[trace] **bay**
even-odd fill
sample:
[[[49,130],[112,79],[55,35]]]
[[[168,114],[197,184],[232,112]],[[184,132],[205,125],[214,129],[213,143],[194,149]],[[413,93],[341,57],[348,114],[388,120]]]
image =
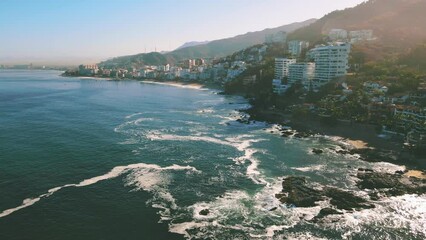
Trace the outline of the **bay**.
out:
[[[331,186],[363,194],[355,185],[357,181],[353,176],[360,167],[392,172],[405,168],[387,163],[366,163],[353,156],[343,156],[329,150],[319,156],[311,153],[313,148],[334,148],[341,144],[331,137],[317,136],[305,139],[282,138],[275,126],[262,123],[243,124],[235,120],[241,117],[238,110],[249,106],[245,99],[237,96],[218,95],[214,90],[186,88],[133,81],[110,81],[98,79],[64,78],[56,71],[0,70],[0,239],[208,239],[280,239],[285,238],[364,239],[367,235],[381,239],[396,239],[408,236],[412,239],[422,239],[426,233],[424,221],[426,197],[414,195],[386,198],[376,203],[376,208],[346,213],[334,223],[315,223],[310,221],[322,208],[286,208],[273,196],[281,190],[282,178],[293,175],[307,177],[313,185]],[[208,210],[208,214],[199,214],[203,210]]]

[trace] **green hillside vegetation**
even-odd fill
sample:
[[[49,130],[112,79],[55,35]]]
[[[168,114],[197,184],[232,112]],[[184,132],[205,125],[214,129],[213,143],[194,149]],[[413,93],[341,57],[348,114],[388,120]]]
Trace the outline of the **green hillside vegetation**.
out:
[[[411,50],[408,54],[403,54],[399,59],[399,64],[408,66],[408,67],[418,71],[425,72],[426,72],[426,43],[422,43],[424,44],[419,45]]]

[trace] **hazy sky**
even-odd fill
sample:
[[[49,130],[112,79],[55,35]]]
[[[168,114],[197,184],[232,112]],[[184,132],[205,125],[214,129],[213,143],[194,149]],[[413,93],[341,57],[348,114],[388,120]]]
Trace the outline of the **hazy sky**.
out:
[[[199,41],[220,39],[245,33],[283,25],[312,18],[319,18],[333,10],[356,6],[365,0],[0,0],[0,63],[23,62],[27,61],[42,62],[94,62],[111,57],[152,51],[165,51],[172,50],[189,41]]]

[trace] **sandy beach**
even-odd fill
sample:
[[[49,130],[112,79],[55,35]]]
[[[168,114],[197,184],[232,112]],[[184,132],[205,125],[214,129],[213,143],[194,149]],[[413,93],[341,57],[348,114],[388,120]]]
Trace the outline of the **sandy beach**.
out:
[[[153,84],[164,85],[178,87],[183,88],[187,88],[201,90],[205,90],[204,85],[196,83],[189,83],[173,81],[162,82],[150,80],[143,80],[142,83]]]
[[[426,173],[422,171],[416,170],[409,170],[408,172],[404,174],[405,176],[409,177],[413,177],[421,179],[426,179]]]

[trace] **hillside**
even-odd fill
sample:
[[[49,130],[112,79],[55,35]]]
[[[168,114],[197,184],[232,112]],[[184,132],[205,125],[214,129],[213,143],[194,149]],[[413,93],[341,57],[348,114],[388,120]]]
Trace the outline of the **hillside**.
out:
[[[265,35],[282,31],[291,32],[295,30],[308,25],[316,21],[314,18],[306,21],[263,30],[255,32],[251,32],[233,37],[229,38],[212,41],[206,44],[205,44],[177,49],[171,52],[164,54],[154,53],[140,54],[128,56],[117,57],[100,63],[101,66],[106,66],[127,67],[131,66],[138,67],[144,64],[153,65],[163,64],[167,62],[171,63],[175,63],[181,60],[191,58],[209,58],[222,57],[226,56],[250,46],[257,45],[255,44],[263,43],[265,39]]]
[[[389,56],[390,54],[401,53],[421,42],[426,39],[426,28],[423,23],[426,23],[426,15],[422,9],[426,9],[426,0],[371,0],[355,7],[339,11],[335,11],[325,16],[309,26],[299,29],[289,35],[289,39],[299,39],[308,40],[313,43],[322,41],[324,36],[333,28],[339,28],[349,30],[347,31],[362,29],[372,29],[377,40],[364,45],[364,51],[367,55],[367,60],[379,60]]]
[[[188,47],[190,47],[206,44],[210,42],[211,41],[200,41],[202,42],[196,41],[189,41],[191,42],[187,42],[175,49],[176,50]]]
[[[399,64],[405,65],[413,69],[421,71],[426,71],[426,43],[423,43],[412,49],[409,53],[405,54],[402,55],[399,59]]]
[[[114,58],[100,63],[99,65],[108,68],[120,68],[139,67],[145,65],[164,65],[171,61],[175,61],[172,59],[168,59],[165,54],[163,54],[155,52],[151,52],[151,53],[131,55],[129,56],[123,56]]]

